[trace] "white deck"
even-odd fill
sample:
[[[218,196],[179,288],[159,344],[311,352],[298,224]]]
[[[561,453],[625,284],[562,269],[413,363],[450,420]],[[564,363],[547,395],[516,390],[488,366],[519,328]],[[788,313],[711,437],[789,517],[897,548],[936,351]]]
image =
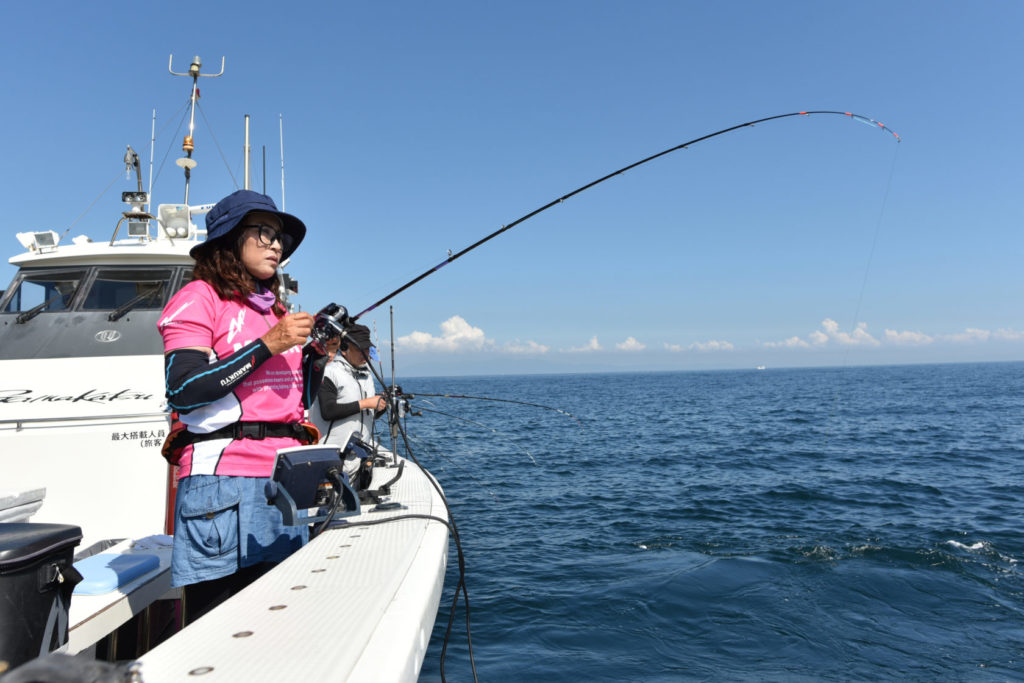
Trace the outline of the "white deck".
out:
[[[149,683],[202,679],[224,681],[416,681],[438,609],[447,562],[448,530],[441,522],[410,518],[369,527],[340,528],[327,531],[255,583],[140,659],[142,676]],[[345,518],[347,522],[376,520],[422,513],[448,520],[441,498],[430,484],[430,475],[407,461],[403,476],[392,488],[391,500],[401,502],[407,508],[373,513],[373,504],[365,506],[362,516]],[[394,469],[378,468],[372,487],[380,486],[394,475]]]

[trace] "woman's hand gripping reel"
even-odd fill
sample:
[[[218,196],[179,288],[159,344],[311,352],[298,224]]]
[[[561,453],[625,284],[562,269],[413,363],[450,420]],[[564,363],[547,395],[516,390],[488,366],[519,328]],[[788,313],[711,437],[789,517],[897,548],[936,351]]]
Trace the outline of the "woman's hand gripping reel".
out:
[[[339,338],[344,339],[346,328],[353,323],[345,307],[334,303],[330,303],[319,311],[315,316],[310,343],[317,352],[323,355],[328,354],[327,344],[333,339]]]

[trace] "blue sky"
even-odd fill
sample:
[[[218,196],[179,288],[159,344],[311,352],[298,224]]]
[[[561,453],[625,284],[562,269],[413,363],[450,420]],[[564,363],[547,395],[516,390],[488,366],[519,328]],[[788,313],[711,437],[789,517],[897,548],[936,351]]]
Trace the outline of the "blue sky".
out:
[[[1021,277],[1022,165],[1020,37],[1024,24],[1021,2],[528,2],[207,3],[190,15],[181,3],[32,3],[5,5],[4,185],[8,255],[17,252],[16,231],[66,229],[118,175],[126,142],[147,161],[152,111],[157,110],[155,202],[181,201],[179,111],[188,97],[189,81],[166,73],[169,53],[182,71],[195,53],[212,72],[226,56],[226,74],[200,83],[206,120],[198,116],[192,202],[212,202],[234,189],[242,169],[242,116],[251,114],[255,147],[267,146],[267,191],[280,202],[278,116],[284,115],[287,207],[311,229],[289,270],[301,281],[300,306],[312,311],[333,300],[356,311],[494,229],[590,180],[667,147],[743,121],[810,108],[852,111],[881,120],[902,135],[904,142],[841,117],[794,117],[720,137],[636,169],[516,227],[394,299],[399,370],[412,375],[719,368],[1023,359],[1024,351]],[[122,174],[68,235],[108,236],[121,209],[118,193],[133,186]],[[387,306],[363,319],[388,339]]]

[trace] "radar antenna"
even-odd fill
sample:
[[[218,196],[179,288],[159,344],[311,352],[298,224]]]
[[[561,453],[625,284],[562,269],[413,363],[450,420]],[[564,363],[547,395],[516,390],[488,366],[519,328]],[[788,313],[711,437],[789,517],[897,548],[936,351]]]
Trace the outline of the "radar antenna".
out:
[[[194,56],[187,73],[178,73],[173,70],[173,54],[171,54],[168,67],[171,74],[175,76],[182,76],[191,77],[193,81],[191,100],[191,108],[189,130],[183,141],[182,149],[186,156],[176,160],[176,164],[184,169],[185,179],[185,192],[184,203],[187,207],[189,200],[189,190],[191,170],[198,164],[191,156],[194,149],[194,117],[196,105],[199,95],[197,84],[199,77],[220,77],[224,72],[225,58],[222,56],[222,63],[220,72],[215,74],[207,74],[201,73],[202,62],[199,56]]]

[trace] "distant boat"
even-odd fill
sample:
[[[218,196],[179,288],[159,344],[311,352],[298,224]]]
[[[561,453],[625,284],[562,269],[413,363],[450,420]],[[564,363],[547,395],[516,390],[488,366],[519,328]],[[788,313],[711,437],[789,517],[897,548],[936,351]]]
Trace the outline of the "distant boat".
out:
[[[761,371],[766,370],[766,366],[764,365],[759,365],[754,369]]]

